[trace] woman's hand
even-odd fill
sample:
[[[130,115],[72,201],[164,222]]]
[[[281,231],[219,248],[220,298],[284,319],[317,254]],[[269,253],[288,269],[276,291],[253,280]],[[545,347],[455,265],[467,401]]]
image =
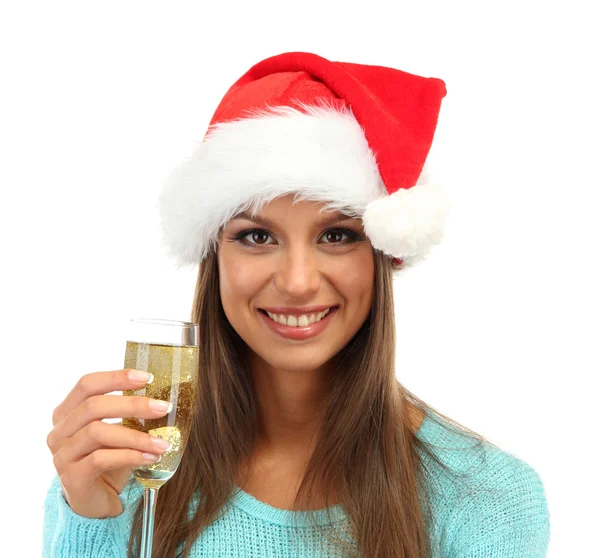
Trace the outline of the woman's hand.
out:
[[[102,418],[134,418],[155,419],[165,415],[169,404],[141,396],[122,396],[105,394],[115,391],[139,389],[145,385],[150,375],[145,378],[136,370],[125,369],[116,371],[91,373],[83,376],[61,404],[54,410],[52,418],[54,426],[47,438],[47,444],[53,455],[54,465],[58,474],[66,501],[75,513],[90,518],[114,517],[122,513],[122,506],[119,496],[131,477],[132,468],[155,463],[168,447],[167,443],[148,434],[116,424],[103,423]]]

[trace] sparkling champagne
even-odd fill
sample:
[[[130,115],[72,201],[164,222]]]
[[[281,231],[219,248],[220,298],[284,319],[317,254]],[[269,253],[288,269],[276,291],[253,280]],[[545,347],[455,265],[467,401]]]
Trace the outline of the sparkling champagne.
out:
[[[172,444],[171,449],[163,454],[159,462],[133,469],[133,474],[143,487],[158,488],[167,482],[172,477],[180,463],[190,432],[197,389],[197,381],[199,352],[197,346],[183,346],[142,343],[127,341],[124,368],[146,370],[154,375],[154,382],[139,389],[123,391],[123,395],[144,396],[174,403],[171,412],[163,417],[156,419],[124,418],[123,425],[166,440]]]

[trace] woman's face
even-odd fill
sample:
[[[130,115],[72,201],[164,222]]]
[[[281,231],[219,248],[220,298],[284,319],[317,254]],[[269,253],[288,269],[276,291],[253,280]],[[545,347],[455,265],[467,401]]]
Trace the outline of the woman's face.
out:
[[[365,235],[361,219],[348,217],[340,213],[318,212],[325,204],[303,200],[292,205],[293,194],[272,201],[256,214],[256,222],[249,217],[231,219],[222,232],[218,248],[218,259],[221,301],[229,322],[254,354],[276,369],[295,370],[315,370],[327,363],[350,341],[368,317],[371,308],[374,279],[374,258],[371,244]],[[322,322],[309,324],[319,312],[310,312],[310,306],[327,308],[336,307]],[[282,313],[287,324],[274,323],[262,310],[289,307],[278,314],[280,323]],[[300,328],[293,327],[294,319],[289,322],[289,315],[305,314],[305,318],[295,317]]]

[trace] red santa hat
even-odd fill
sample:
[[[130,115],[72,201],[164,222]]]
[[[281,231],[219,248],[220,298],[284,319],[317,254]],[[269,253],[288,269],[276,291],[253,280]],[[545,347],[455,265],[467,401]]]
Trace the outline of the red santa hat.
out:
[[[374,248],[408,265],[418,262],[442,238],[448,203],[441,189],[421,176],[432,143],[442,99],[446,93],[445,82],[436,78],[426,78],[388,67],[331,61],[312,53],[290,52],[268,58],[256,64],[231,86],[216,109],[205,137],[190,157],[171,172],[159,198],[158,207],[165,246],[180,266],[199,264],[217,244],[220,229],[236,214],[245,210],[258,211],[266,203],[283,195],[294,193],[297,199],[324,202],[326,211],[340,211],[362,219],[365,232]]]

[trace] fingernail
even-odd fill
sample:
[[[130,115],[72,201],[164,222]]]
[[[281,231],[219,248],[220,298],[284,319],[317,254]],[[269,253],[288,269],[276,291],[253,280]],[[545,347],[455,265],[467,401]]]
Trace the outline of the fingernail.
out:
[[[163,439],[155,437],[151,437],[151,441],[154,445],[163,450],[167,451],[171,449],[172,445],[171,443]]]
[[[152,399],[149,401],[149,405],[153,410],[161,412],[171,412],[173,406],[174,405],[170,402]]]
[[[144,371],[134,370],[129,370],[128,376],[131,381],[145,381],[148,385],[152,383],[154,379],[154,375],[148,372]]]
[[[154,462],[158,462],[161,460],[161,456],[155,454],[149,453],[142,453],[143,458],[146,460]]]

